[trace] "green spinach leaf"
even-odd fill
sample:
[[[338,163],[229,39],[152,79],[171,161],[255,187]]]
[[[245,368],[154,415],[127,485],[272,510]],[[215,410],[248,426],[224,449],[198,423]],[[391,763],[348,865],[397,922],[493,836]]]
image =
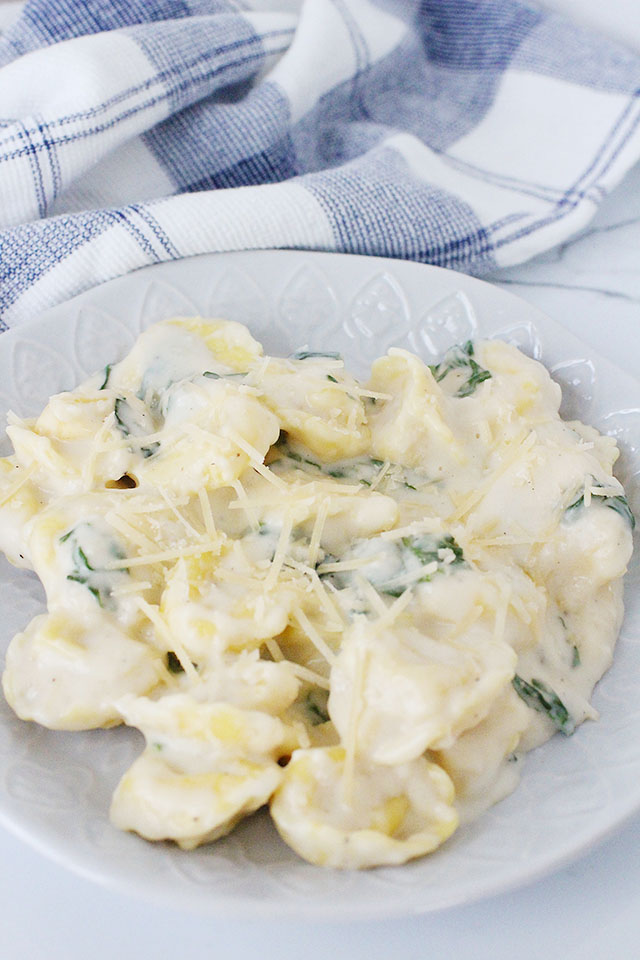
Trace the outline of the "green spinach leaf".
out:
[[[480,366],[474,358],[474,346],[470,339],[463,344],[452,347],[445,355],[441,363],[429,367],[436,381],[441,382],[450,373],[455,370],[462,370],[466,372],[466,380],[458,389],[455,396],[462,398],[472,395],[479,384],[492,377],[491,372]]]
[[[552,688],[542,681],[533,678],[528,682],[516,674],[512,681],[513,687],[524,702],[531,708],[546,715],[558,730],[568,737],[575,731],[576,723],[566,707]]]

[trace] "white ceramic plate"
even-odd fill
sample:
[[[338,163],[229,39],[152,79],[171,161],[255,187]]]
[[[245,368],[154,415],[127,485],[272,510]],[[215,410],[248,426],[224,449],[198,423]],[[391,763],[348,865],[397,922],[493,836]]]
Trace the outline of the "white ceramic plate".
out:
[[[280,841],[265,814],[249,818],[223,841],[187,854],[168,844],[151,844],[113,829],[108,820],[109,799],[117,781],[141,746],[138,733],[122,728],[78,734],[54,733],[17,720],[0,696],[0,818],[7,827],[62,864],[91,878],[150,899],[205,912],[272,917],[290,915],[333,919],[419,913],[463,903],[530,881],[576,856],[640,807],[640,612],[637,560],[628,574],[627,614],[614,666],[596,690],[595,704],[603,714],[599,723],[584,724],[572,738],[558,737],[528,757],[521,787],[477,822],[459,830],[436,854],[405,866],[354,873],[325,871],[302,862]],[[582,418],[619,439],[623,453],[618,472],[637,511],[640,474],[640,384],[631,374],[598,356],[587,344],[522,301],[477,280],[437,268],[381,259],[288,251],[269,251],[206,256],[147,268],[86,293],[0,338],[0,415],[10,407],[23,417],[37,413],[51,394],[67,388],[127,352],[140,329],[163,317],[198,313],[244,321],[270,353],[288,353],[303,346],[342,351],[349,367],[364,375],[372,359],[392,345],[408,347],[430,361],[452,344],[473,337],[501,336],[544,362],[565,388],[564,415]],[[0,651],[42,606],[42,594],[37,579],[2,562],[0,569]],[[637,366],[637,344],[617,343],[615,353],[628,371]]]

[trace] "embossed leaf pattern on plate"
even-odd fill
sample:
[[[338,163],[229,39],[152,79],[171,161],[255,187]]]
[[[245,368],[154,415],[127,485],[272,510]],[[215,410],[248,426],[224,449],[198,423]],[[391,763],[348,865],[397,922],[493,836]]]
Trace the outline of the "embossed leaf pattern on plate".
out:
[[[13,385],[14,412],[23,417],[35,416],[42,409],[52,395],[71,388],[77,379],[69,361],[49,344],[38,343],[28,339],[21,339],[16,342],[13,348],[11,377]]]
[[[154,281],[141,287],[142,299],[138,312],[127,315],[126,307],[120,310],[120,315],[125,323],[129,321],[137,333],[158,321],[172,318],[197,315],[201,312],[191,298],[174,286],[158,281]]]
[[[11,766],[6,776],[6,788],[9,795],[23,804],[60,811],[74,809],[82,806],[91,784],[92,775],[88,767],[74,767],[67,765],[57,769],[48,769],[40,764],[25,762]]]
[[[241,912],[272,917],[285,915],[339,917],[399,915],[437,909],[503,890],[566,861],[640,805],[640,708],[637,695],[640,677],[640,615],[637,589],[631,589],[619,656],[597,690],[601,722],[585,725],[571,738],[557,738],[527,758],[521,788],[479,820],[461,829],[436,855],[405,867],[347,875],[328,874],[301,862],[286,848],[263,813],[250,819],[226,839],[191,856],[165,844],[150,844],[115,830],[106,819],[111,794],[124,768],[141,746],[126,729],[75,734],[49,732],[16,719],[0,699],[0,817],[67,865],[162,902],[216,913]],[[607,365],[581,342],[522,302],[469,277],[414,264],[288,251],[200,257],[145,269],[101,287],[44,316],[33,326],[0,337],[0,379],[7,404],[20,413],[37,413],[50,394],[82,378],[73,368],[98,369],[112,358],[111,346],[126,341],[119,324],[133,336],[152,320],[191,313],[219,313],[248,324],[270,351],[285,352],[295,343],[343,353],[348,366],[362,369],[390,345],[409,346],[428,359],[471,337],[501,336],[536,357],[541,354],[564,382],[571,404],[591,402],[589,416],[621,441],[623,474],[636,491],[640,477],[640,413],[636,380]],[[42,605],[42,595],[31,576],[0,560],[0,604],[3,614],[0,654],[15,631]],[[80,324],[82,316],[110,316],[105,337],[94,323]],[[638,564],[633,561],[629,586],[638,583]]]
[[[558,364],[551,368],[550,372],[562,390],[562,402],[560,410],[562,416],[567,419],[580,419],[587,420],[594,397],[594,392],[596,380],[596,373],[593,361],[579,359]]]
[[[640,447],[640,409],[632,408],[612,413],[605,417],[602,423],[602,430],[616,439],[620,452],[620,456],[616,471],[621,480],[630,488],[626,491],[633,499],[632,506],[636,512],[640,510],[640,499],[636,487],[638,474]]]
[[[542,358],[542,347],[538,333],[533,323],[529,322],[525,322],[504,328],[503,327],[491,336],[496,339],[500,339],[516,347],[526,354],[534,359],[539,360]]]
[[[205,311],[210,317],[227,319],[242,323],[252,328],[264,329],[272,312],[272,304],[265,296],[253,277],[247,272],[231,267],[219,276],[207,299]]]
[[[350,350],[359,357],[370,361],[385,351],[390,343],[397,344],[406,334],[409,313],[406,298],[401,287],[394,278],[386,272],[375,276],[366,283],[353,298],[349,315],[344,324],[345,332],[354,340],[358,341],[358,348]]]
[[[425,349],[432,360],[440,358],[452,345],[463,343],[475,337],[477,326],[474,309],[468,297],[459,290],[431,306],[425,314],[419,318],[415,329],[409,333],[409,346],[422,356]]]
[[[306,265],[294,273],[287,283],[278,303],[278,319],[285,335],[290,337],[294,331],[299,332],[299,317],[306,316],[306,342],[294,344],[295,349],[305,347],[311,349],[326,348],[327,338],[338,322],[338,307],[335,295],[327,278],[316,269]]]
[[[102,311],[90,308],[86,308],[78,312],[75,334],[75,356],[80,369],[88,376],[96,372],[102,359],[108,357],[107,363],[113,363],[123,358],[131,348],[135,338],[134,333],[121,322]]]

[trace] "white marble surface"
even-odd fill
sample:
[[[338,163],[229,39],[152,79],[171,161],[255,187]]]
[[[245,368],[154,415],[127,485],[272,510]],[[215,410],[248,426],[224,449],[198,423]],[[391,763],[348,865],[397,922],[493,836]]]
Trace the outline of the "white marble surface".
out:
[[[66,872],[0,828],[0,957],[4,960],[138,960],[173,960],[180,957],[196,960],[225,957],[309,960],[332,955],[340,958],[378,960],[427,960],[454,957],[458,960],[539,960],[637,960],[640,953],[640,815],[573,865],[527,888],[471,906],[429,916],[377,923],[314,925],[300,923],[213,921],[135,901]],[[579,315],[595,318],[593,343],[607,356],[610,339],[619,329],[640,330],[640,165],[606,201],[589,227],[579,236],[525,265],[502,272],[489,279],[530,301],[556,319]],[[549,4],[606,28],[640,48],[640,6],[637,0],[612,0],[606,5],[594,0],[549,0]]]
[[[596,322],[588,325],[601,332],[594,343],[607,356],[611,334],[621,327],[629,331],[640,329],[640,164],[628,174],[623,182],[607,199],[585,230],[560,246],[523,265],[500,271],[487,279],[522,297],[559,321],[568,316],[581,316]],[[637,17],[640,21],[640,4]]]

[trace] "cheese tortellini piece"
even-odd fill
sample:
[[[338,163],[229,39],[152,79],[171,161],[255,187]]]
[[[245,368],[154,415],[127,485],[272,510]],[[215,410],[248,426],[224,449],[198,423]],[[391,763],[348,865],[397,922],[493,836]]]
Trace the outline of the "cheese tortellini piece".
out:
[[[110,808],[113,824],[151,841],[169,840],[188,850],[226,835],[243,818],[268,807],[279,834],[297,854],[314,864],[345,870],[397,864],[433,852],[458,828],[515,788],[523,754],[558,731],[567,736],[595,713],[589,702],[594,685],[610,664],[622,616],[622,580],[630,555],[635,521],[620,482],[613,475],[617,445],[590,427],[559,419],[560,390],[541,365],[499,340],[456,345],[434,365],[396,348],[374,363],[369,383],[358,383],[338,355],[301,351],[286,358],[267,357],[244,325],[196,317],[168,320],[146,329],[124,360],[108,365],[72,391],[54,396],[37,419],[8,418],[13,455],[0,461],[0,546],[12,564],[33,570],[44,586],[48,608],[11,641],[2,680],[5,697],[19,717],[58,730],[82,730],[124,724],[142,731],[146,746],[121,777]]]
[[[426,750],[450,745],[468,728],[474,726],[485,716],[497,694],[509,683],[514,674],[517,658],[514,649],[503,641],[496,641],[477,623],[469,627],[465,637],[439,641],[414,626],[402,626],[397,621],[393,626],[368,637],[367,625],[360,622],[347,632],[333,670],[329,710],[334,723],[344,740],[348,735],[352,700],[359,695],[358,736],[368,755],[376,762],[391,765],[412,760],[424,754]]]
[[[60,612],[36,616],[23,632],[14,638],[8,650],[3,678],[3,688],[7,701],[21,719],[35,721],[52,729],[69,730],[82,730],[112,726],[121,723],[122,718],[116,704],[125,694],[145,695],[158,685],[163,669],[158,656],[152,648],[120,631],[109,618],[94,616],[88,624],[82,618],[74,619],[71,612]]]
[[[282,778],[282,769],[276,761],[289,744],[296,743],[295,737],[278,718],[258,712],[242,710],[225,702],[201,703],[184,694],[173,694],[158,701],[144,700],[122,701],[120,708],[123,718],[143,731],[147,741],[146,749],[120,781],[113,797],[111,815],[113,822],[122,829],[130,829],[151,840],[170,838],[187,850],[228,833],[242,817],[256,810],[268,801]]]
[[[271,812],[280,835],[293,849],[310,862],[337,868],[360,868],[381,865],[394,865],[431,852],[450,836],[460,820],[453,805],[454,791],[452,782],[440,766],[421,757],[409,763],[386,766],[359,765],[350,781],[349,795],[344,794],[346,755],[344,747],[334,746],[295,751],[271,802]]]

